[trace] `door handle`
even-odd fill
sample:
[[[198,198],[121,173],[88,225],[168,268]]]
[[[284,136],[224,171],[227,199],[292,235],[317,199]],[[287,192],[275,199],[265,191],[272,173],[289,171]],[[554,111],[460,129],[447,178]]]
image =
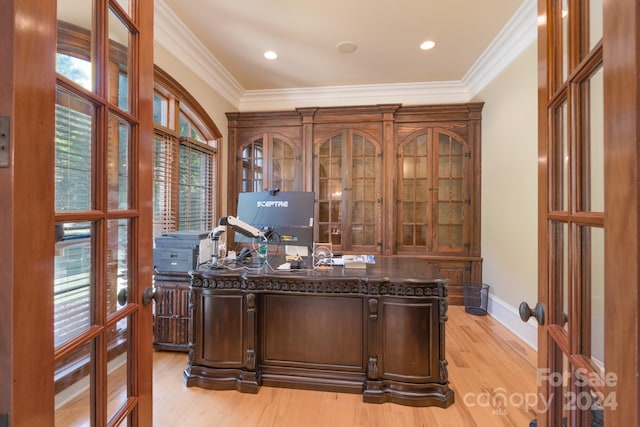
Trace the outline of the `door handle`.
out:
[[[142,302],[145,307],[150,304],[152,300],[159,304],[162,300],[164,296],[164,289],[162,288],[148,287],[143,290],[142,298]]]
[[[534,317],[540,325],[544,325],[545,321],[545,315],[544,306],[540,302],[536,303],[535,309],[531,309],[529,305],[525,302],[522,302],[519,307],[519,311],[520,317],[523,322],[527,322],[531,317]]]
[[[118,292],[117,296],[117,300],[119,304],[119,305],[124,306],[127,304],[128,300],[128,293],[127,288],[123,288]]]

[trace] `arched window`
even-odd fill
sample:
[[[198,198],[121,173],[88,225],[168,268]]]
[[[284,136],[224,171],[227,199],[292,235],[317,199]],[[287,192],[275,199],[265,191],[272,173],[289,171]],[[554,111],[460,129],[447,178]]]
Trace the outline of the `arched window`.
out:
[[[154,236],[169,231],[199,231],[212,229],[217,216],[218,198],[217,190],[218,174],[218,145],[221,134],[215,125],[194,98],[177,82],[157,66],[155,76],[154,111],[154,142],[155,146],[154,171]]]

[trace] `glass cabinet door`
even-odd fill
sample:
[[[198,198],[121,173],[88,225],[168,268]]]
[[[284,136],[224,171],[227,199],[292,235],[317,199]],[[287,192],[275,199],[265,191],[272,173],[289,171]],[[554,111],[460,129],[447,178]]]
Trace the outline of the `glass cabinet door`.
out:
[[[399,187],[397,204],[398,208],[398,250],[402,252],[423,253],[429,252],[444,253],[460,253],[468,249],[465,219],[468,215],[469,200],[468,189],[469,152],[461,138],[443,130],[429,129],[409,138],[399,149],[398,159]]]
[[[262,137],[252,141],[241,149],[241,192],[247,192],[262,191],[264,178],[264,146]]]
[[[296,188],[296,153],[293,145],[281,138],[273,137],[271,141],[271,162],[270,160],[271,170],[270,178],[271,184],[267,187],[272,188],[278,188],[282,191],[294,191]]]
[[[338,248],[342,245],[342,214],[343,192],[344,187],[342,165],[342,133],[327,140],[319,146],[316,158],[316,167],[319,176],[316,183],[318,202],[318,242],[329,243]]]
[[[282,137],[266,133],[255,137],[251,141],[240,148],[240,192],[266,191],[273,188],[277,188],[281,191],[300,191],[302,183],[300,161],[300,150],[291,142]]]
[[[437,210],[436,215],[437,231],[436,251],[441,252],[456,251],[464,247],[464,224],[463,220],[465,203],[464,196],[464,170],[465,164],[464,159],[463,144],[450,135],[438,133],[437,156],[438,161],[437,176]]]
[[[315,184],[318,201],[318,242],[332,242],[334,251],[339,250],[372,253],[380,253],[381,184],[380,173],[382,169],[379,145],[369,138],[350,130],[346,130],[321,142],[316,148],[315,167],[317,174]]]

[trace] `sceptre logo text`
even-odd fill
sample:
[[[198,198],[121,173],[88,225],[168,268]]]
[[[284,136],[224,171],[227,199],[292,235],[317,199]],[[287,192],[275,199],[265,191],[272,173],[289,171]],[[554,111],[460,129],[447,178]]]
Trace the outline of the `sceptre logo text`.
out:
[[[257,201],[257,207],[261,208],[274,208],[272,207],[279,208],[287,208],[288,206],[288,201]]]

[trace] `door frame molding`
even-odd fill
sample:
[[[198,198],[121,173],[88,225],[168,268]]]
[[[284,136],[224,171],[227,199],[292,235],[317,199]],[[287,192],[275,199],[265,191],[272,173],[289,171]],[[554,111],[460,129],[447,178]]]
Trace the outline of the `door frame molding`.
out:
[[[617,375],[617,383],[607,386],[607,393],[614,393],[619,406],[615,409],[605,408],[606,425],[640,425],[640,379],[640,328],[638,315],[640,279],[639,262],[640,215],[638,207],[640,202],[638,161],[640,154],[640,87],[637,73],[640,65],[640,6],[636,0],[604,0],[604,22],[603,59],[604,63],[605,165],[605,331],[611,331],[605,335],[605,366],[607,371]]]
[[[13,0],[0,2],[0,51],[4,60],[0,69],[0,115],[10,117],[10,157],[9,168],[0,168],[0,256],[3,261],[0,270],[0,299],[4,308],[0,311],[0,338],[4,344],[0,353],[0,414],[8,414],[9,425],[50,425],[54,409],[53,390],[53,308],[50,303],[53,299],[52,279],[54,267],[54,158],[56,11],[56,1]],[[50,52],[49,55],[33,55],[33,52]]]

